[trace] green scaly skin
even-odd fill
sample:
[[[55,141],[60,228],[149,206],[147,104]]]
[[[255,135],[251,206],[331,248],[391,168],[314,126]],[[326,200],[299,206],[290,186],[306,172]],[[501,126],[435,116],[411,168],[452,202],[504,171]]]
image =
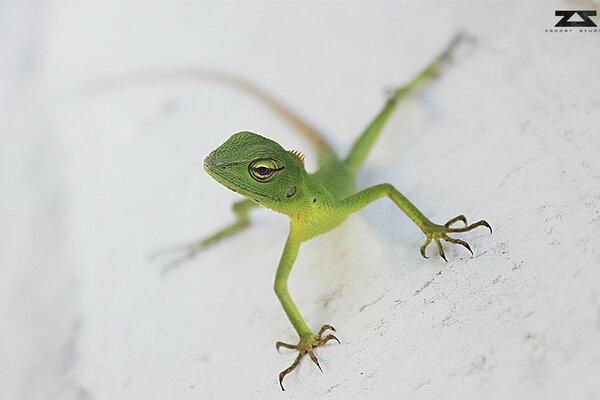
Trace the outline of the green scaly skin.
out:
[[[249,223],[248,212],[259,205],[289,216],[290,228],[276,274],[274,288],[283,308],[299,337],[298,344],[276,342],[276,349],[282,347],[299,351],[292,365],[279,374],[279,383],[283,391],[283,378],[297,367],[302,358],[306,355],[321,369],[312,349],[338,338],[326,331],[335,331],[331,325],[324,325],[316,334],[308,327],[289,294],[287,284],[289,275],[296,259],[301,243],[335,228],[351,214],[382,197],[389,197],[423,232],[426,239],[419,252],[426,258],[425,249],[432,241],[436,243],[440,256],[446,260],[441,241],[462,245],[472,252],[468,244],[460,239],[452,238],[447,234],[466,232],[480,226],[491,227],[484,219],[469,225],[463,214],[442,225],[434,224],[413,204],[393,186],[387,183],[376,185],[357,192],[355,188],[356,175],[385,124],[400,101],[437,73],[440,65],[461,40],[457,36],[440,55],[410,82],[394,91],[381,111],[358,139],[346,159],[338,157],[325,140],[314,132],[306,135],[318,150],[319,170],[309,174],[304,167],[303,156],[298,152],[286,150],[274,141],[251,132],[238,132],[206,157],[204,167],[207,173],[221,184],[245,197],[242,201],[235,203],[233,209],[237,217],[237,221],[189,248],[189,256],[210,245],[247,227]],[[463,222],[465,227],[455,228],[451,227],[456,222]]]

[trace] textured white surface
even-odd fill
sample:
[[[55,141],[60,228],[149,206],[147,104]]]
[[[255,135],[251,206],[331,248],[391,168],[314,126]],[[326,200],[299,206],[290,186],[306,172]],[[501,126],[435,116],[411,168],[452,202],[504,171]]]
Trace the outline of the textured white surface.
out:
[[[94,399],[369,398],[490,398],[571,399],[600,398],[600,160],[600,34],[550,34],[543,31],[555,23],[554,9],[599,8],[597,3],[332,4],[88,3],[60,2],[19,6],[0,2],[1,102],[0,290],[2,332],[0,370],[0,399]],[[149,263],[146,256],[157,249],[207,235],[232,219],[228,204],[237,198],[201,172],[202,157],[236,131],[248,128],[275,139],[287,147],[304,150],[311,165],[310,149],[283,121],[252,99],[218,84],[168,82],[85,95],[71,91],[99,78],[159,68],[200,66],[236,72],[274,93],[326,133],[343,152],[382,105],[384,88],[404,82],[427,63],[459,28],[478,38],[477,44],[464,46],[440,79],[400,106],[359,178],[360,187],[391,181],[435,221],[442,222],[462,212],[472,220],[486,218],[495,228],[493,236],[483,229],[465,235],[476,255],[448,246],[449,264],[434,256],[424,261],[417,251],[424,237],[388,200],[375,202],[334,231],[304,245],[290,279],[290,291],[311,327],[334,324],[343,344],[317,349],[324,375],[308,362],[286,378],[286,393],[280,393],[276,374],[291,363],[294,354],[274,351],[275,340],[294,341],[296,337],[271,289],[287,226],[285,218],[263,210],[255,211],[253,228],[205,252],[192,261],[162,277],[159,263]]]

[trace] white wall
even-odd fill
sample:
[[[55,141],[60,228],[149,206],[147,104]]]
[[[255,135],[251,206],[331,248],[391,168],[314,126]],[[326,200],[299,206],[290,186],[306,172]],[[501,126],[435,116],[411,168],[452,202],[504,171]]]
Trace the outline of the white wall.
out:
[[[597,3],[317,4],[237,3],[61,2],[54,3],[0,4],[1,159],[0,292],[1,339],[0,392],[1,399],[93,399],[370,398],[475,398],[581,399],[600,397],[600,247],[598,243],[600,212],[600,90],[600,33],[546,34],[556,22],[555,9],[598,8]],[[399,107],[359,178],[360,187],[391,181],[437,223],[464,212],[471,219],[487,218],[495,229],[491,236],[484,228],[465,235],[476,255],[447,245],[448,264],[434,256],[425,261],[417,251],[424,237],[389,201],[380,200],[347,220],[341,227],[304,245],[290,279],[290,291],[311,327],[333,324],[343,344],[317,349],[324,374],[307,361],[286,378],[286,394],[280,392],[276,375],[293,361],[293,353],[276,354],[274,341],[297,339],[271,288],[286,233],[287,220],[268,211],[255,211],[253,228],[218,245],[168,273],[160,273],[164,260],[149,262],[147,256],[157,249],[207,235],[232,219],[228,204],[238,197],[213,181],[201,169],[202,158],[237,130],[252,129],[306,154],[309,166],[315,165],[309,147],[277,116],[251,98],[214,82],[166,82],[137,85],[115,84],[111,78],[167,68],[201,67],[234,72],[271,91],[325,132],[343,153],[384,102],[384,89],[404,82],[426,64],[459,29],[478,39],[462,47],[440,78]]]

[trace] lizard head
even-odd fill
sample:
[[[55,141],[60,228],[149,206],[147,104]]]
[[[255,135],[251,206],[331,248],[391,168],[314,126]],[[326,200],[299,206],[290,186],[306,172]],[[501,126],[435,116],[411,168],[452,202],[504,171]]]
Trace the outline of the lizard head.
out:
[[[236,192],[253,201],[281,213],[288,214],[300,203],[307,200],[304,196],[307,172],[304,167],[302,156],[298,152],[286,150],[274,141],[251,132],[243,131],[233,135],[225,142],[206,157],[204,161],[204,169],[214,179],[229,189]]]

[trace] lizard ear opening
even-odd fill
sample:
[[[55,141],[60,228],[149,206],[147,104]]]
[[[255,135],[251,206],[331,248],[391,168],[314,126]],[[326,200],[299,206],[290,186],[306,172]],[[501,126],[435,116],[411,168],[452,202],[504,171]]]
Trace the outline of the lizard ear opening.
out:
[[[295,194],[297,189],[296,186],[292,186],[288,191],[285,196],[287,197],[285,198],[290,198]]]
[[[289,153],[299,160],[302,165],[304,166],[304,163],[305,157],[303,153],[297,150],[288,150]]]

